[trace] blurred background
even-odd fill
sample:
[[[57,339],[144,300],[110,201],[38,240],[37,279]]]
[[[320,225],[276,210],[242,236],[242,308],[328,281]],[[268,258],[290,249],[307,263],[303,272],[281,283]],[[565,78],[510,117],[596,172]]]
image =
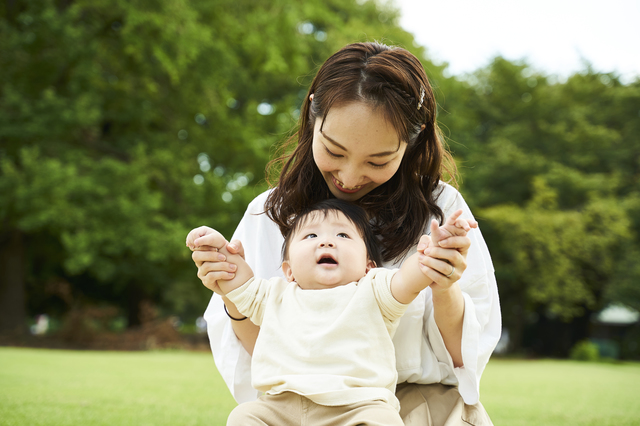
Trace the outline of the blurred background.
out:
[[[486,8],[467,1],[437,3],[410,1],[323,0],[258,2],[242,0],[141,0],[11,1],[0,3],[0,344],[77,348],[136,349],[174,346],[208,348],[202,316],[211,293],[201,285],[184,239],[189,229],[208,224],[230,238],[250,199],[266,189],[265,165],[296,125],[301,102],[318,67],[333,52],[350,42],[375,40],[407,48],[422,60],[438,98],[438,119],[462,176],[460,189],[479,222],[493,258],[500,292],[504,329],[499,354],[532,357],[566,357],[597,348],[601,357],[640,360],[640,82],[637,50],[639,6],[631,2],[557,2],[555,9],[533,2],[487,2]]]

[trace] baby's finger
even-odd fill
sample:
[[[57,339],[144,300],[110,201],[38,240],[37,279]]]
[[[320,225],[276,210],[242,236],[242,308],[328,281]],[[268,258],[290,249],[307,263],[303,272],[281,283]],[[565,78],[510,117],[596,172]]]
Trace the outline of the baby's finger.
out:
[[[455,235],[458,235],[456,230],[463,230],[466,232],[470,230],[471,228],[467,220],[459,218],[455,222],[455,227],[456,231]]]
[[[449,249],[455,249],[462,252],[468,250],[472,241],[466,236],[453,236],[438,242],[438,246]]]
[[[430,234],[432,238],[438,238],[440,233],[438,221],[436,219],[432,219],[430,225]]]
[[[215,230],[207,226],[202,226],[195,228],[189,232],[188,237],[192,240],[194,240],[200,237],[208,234],[212,232],[216,232]]]
[[[431,240],[430,236],[428,235],[423,235],[420,239],[417,248],[418,251],[423,252],[426,248],[430,246]]]
[[[226,239],[218,232],[214,230],[210,230],[213,231],[198,238],[194,240],[194,246],[210,246],[215,248],[219,248],[224,247],[227,243]]]
[[[462,209],[459,209],[456,211],[448,217],[446,221],[446,225],[454,225],[460,216],[462,215],[463,211]]]
[[[243,258],[245,258],[245,255],[243,246],[240,240],[235,239],[230,242],[227,246],[227,250],[232,254],[238,254]]]
[[[202,228],[207,228],[205,227],[198,227],[200,228],[195,228],[189,232],[186,238],[186,246],[192,249],[193,249],[194,245],[194,241],[199,237],[203,235],[204,235]]]
[[[455,227],[459,229],[463,229],[468,232],[469,231],[473,228],[477,228],[478,224],[475,220],[471,219],[458,218],[455,222]]]

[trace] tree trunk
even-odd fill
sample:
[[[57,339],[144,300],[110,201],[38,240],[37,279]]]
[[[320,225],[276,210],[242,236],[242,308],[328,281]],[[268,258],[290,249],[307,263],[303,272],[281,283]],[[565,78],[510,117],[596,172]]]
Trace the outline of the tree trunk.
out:
[[[141,304],[144,299],[144,294],[138,285],[134,283],[130,283],[128,287],[127,313],[127,317],[128,323],[127,328],[134,328],[139,326],[142,324],[141,317]]]
[[[26,332],[26,327],[25,260],[25,250],[22,232],[13,229],[3,236],[4,238],[0,239],[0,332]]]

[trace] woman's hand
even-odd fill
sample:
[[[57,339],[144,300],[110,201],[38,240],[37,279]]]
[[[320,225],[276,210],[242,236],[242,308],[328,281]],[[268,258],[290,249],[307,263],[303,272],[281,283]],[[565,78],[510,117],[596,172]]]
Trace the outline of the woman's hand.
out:
[[[206,226],[202,226],[191,231],[188,235],[186,241],[186,245],[193,251],[192,258],[198,269],[197,275],[200,279],[205,287],[221,295],[224,295],[217,283],[218,280],[232,280],[235,276],[236,265],[231,263],[226,262],[226,256],[218,252],[219,249],[226,246],[227,250],[233,254],[238,254],[244,258],[244,251],[241,242],[237,240],[229,242],[217,231]]]
[[[431,285],[432,291],[448,290],[454,283],[458,281],[467,267],[466,258],[471,242],[465,231],[464,235],[454,235],[440,241],[437,244],[433,243],[431,237],[427,235],[423,235],[418,243],[419,261],[420,267],[423,273],[433,281]],[[430,226],[432,235],[436,235],[439,231],[438,222],[433,220]],[[473,223],[473,227],[477,227],[477,223]]]

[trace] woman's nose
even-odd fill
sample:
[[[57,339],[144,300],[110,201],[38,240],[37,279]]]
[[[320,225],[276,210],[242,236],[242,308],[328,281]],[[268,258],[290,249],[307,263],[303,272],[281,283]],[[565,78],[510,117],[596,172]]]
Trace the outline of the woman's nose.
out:
[[[339,174],[340,183],[341,182],[345,188],[354,188],[360,184],[361,177],[357,169],[353,168],[344,168]]]

